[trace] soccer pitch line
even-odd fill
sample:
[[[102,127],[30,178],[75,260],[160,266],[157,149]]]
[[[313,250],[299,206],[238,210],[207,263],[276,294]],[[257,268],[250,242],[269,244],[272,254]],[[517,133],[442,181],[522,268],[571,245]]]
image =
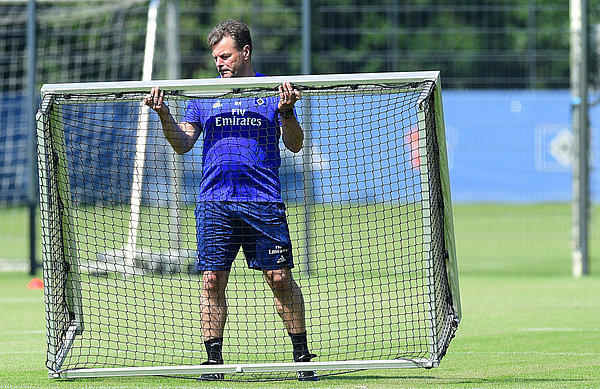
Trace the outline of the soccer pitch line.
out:
[[[34,350],[30,351],[4,351],[0,352],[0,355],[10,355],[29,354],[39,354],[44,355],[47,353],[43,350]]]
[[[0,297],[0,303],[38,303],[42,301],[42,299],[38,297]]]
[[[47,332],[44,330],[24,330],[20,331],[12,330],[0,330],[0,335],[19,335],[38,334],[44,334]]]
[[[519,331],[526,332],[596,332],[600,331],[600,328],[545,328],[542,327],[538,328],[524,328]]]
[[[533,355],[556,356],[600,356],[600,352],[588,352],[584,353],[570,352],[552,352],[530,351],[468,351],[452,351],[453,354],[483,354],[506,355]]]

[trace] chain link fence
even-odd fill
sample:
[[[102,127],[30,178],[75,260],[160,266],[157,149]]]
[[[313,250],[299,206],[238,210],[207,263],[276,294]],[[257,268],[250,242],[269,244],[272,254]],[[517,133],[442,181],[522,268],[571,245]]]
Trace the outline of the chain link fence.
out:
[[[174,43],[179,50],[179,78],[200,78],[217,76],[206,41],[207,32],[219,21],[228,18],[240,18],[250,25],[254,41],[253,62],[257,71],[273,76],[302,74],[307,60],[312,74],[441,70],[444,91],[567,91],[570,85],[569,44],[569,2],[533,0],[476,1],[472,0],[438,1],[411,0],[402,2],[387,0],[312,0],[307,8],[302,2],[287,0],[253,1],[229,0],[193,0],[170,1],[164,0],[159,10],[154,79],[167,79]],[[44,83],[137,80],[141,79],[148,7],[148,1],[84,1],[36,2],[37,39],[36,90]],[[0,269],[23,269],[28,262],[30,236],[28,222],[29,153],[27,119],[27,1],[0,2]],[[592,0],[589,5],[591,81],[596,82],[597,54],[596,26],[600,21],[600,3]],[[174,4],[177,11],[176,43],[166,21],[166,8]],[[449,128],[449,148],[455,147],[459,141],[460,129]],[[471,145],[461,152],[477,154],[496,145]],[[556,232],[564,242],[568,268],[568,225],[565,237],[562,230]],[[448,105],[462,111],[464,119],[473,106]],[[509,155],[520,146],[512,144],[500,151]],[[517,110],[521,100],[509,96],[507,101]],[[490,269],[501,259],[489,253]],[[489,125],[490,137],[504,130]],[[490,239],[515,239],[511,236],[491,235]],[[447,112],[448,116],[463,120],[454,112]],[[492,218],[482,228],[496,224]],[[310,26],[302,26],[305,20],[310,20]],[[556,236],[541,238],[556,241]],[[460,179],[454,187],[461,190]]]

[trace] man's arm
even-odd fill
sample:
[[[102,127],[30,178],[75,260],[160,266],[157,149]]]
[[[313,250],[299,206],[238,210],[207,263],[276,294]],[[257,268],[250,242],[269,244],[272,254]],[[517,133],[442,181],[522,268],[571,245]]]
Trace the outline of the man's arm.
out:
[[[180,124],[177,123],[171,114],[167,105],[163,103],[164,92],[155,86],[144,99],[144,103],[154,110],[158,115],[161,121],[163,132],[166,138],[172,146],[176,153],[183,154],[192,149],[201,132],[201,128],[193,124],[184,122]]]
[[[278,107],[282,125],[282,140],[287,149],[295,153],[299,152],[303,145],[303,140],[304,136],[302,128],[294,114],[294,105],[301,97],[301,92],[294,88],[289,82],[285,82],[279,87],[280,99]]]

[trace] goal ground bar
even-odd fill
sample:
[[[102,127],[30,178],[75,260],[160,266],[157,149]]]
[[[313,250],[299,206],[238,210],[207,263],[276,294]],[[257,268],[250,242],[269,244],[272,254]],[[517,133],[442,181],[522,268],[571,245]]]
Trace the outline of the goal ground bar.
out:
[[[90,368],[57,371],[49,371],[50,378],[74,378],[128,376],[190,375],[194,375],[210,373],[251,373],[304,371],[308,369],[321,371],[326,370],[358,370],[379,369],[424,368],[436,367],[438,364],[428,359],[400,359],[396,360],[345,361],[299,363],[273,363],[251,364],[207,365],[172,366],[133,367],[111,368]]]

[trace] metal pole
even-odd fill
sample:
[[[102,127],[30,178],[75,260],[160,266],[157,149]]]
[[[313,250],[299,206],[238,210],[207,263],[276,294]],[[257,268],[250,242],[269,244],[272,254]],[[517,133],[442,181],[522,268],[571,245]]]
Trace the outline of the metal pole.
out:
[[[587,49],[588,43],[587,0],[570,0],[571,74],[572,112],[572,126],[574,142],[573,147],[573,168],[572,181],[573,203],[572,246],[573,276],[578,277],[588,274],[588,232],[589,188],[589,131],[588,108]]]
[[[29,183],[28,198],[29,220],[29,235],[30,267],[29,274],[34,276],[38,267],[36,251],[37,233],[36,227],[38,198],[37,165],[36,128],[35,117],[37,97],[36,86],[36,7],[35,0],[29,0],[27,8],[28,14],[27,41],[27,90],[28,101],[27,122],[29,157]]]
[[[537,80],[537,62],[535,46],[536,44],[536,30],[536,11],[534,1],[528,0],[528,45],[527,51],[528,75],[528,79],[527,84],[529,88],[534,88],[536,84]]]
[[[170,247],[171,253],[180,259],[181,241],[181,220],[183,216],[181,212],[184,206],[183,198],[183,157],[175,153],[166,142],[166,138],[162,138],[168,151],[167,154],[169,168],[167,172],[169,181],[170,194],[169,205]],[[180,79],[180,70],[181,62],[180,58],[179,23],[179,12],[176,0],[169,0],[167,3],[166,24],[167,62],[167,79]]]
[[[314,269],[311,263],[315,262],[315,252],[314,248],[315,236],[315,228],[314,211],[315,205],[313,181],[312,150],[311,127],[312,129],[311,107],[310,96],[304,96],[302,103],[302,125],[304,132],[302,167],[303,186],[304,228],[305,251],[304,256],[304,269],[303,273],[308,277]],[[303,0],[302,5],[302,73],[306,75],[311,74],[311,0]]]
[[[138,125],[132,182],[130,200],[130,217],[128,231],[128,237],[126,246],[124,259],[125,265],[125,272],[130,271],[133,275],[136,271],[134,261],[137,254],[137,247],[141,210],[142,191],[144,171],[146,159],[148,132],[148,127],[150,112],[150,108],[142,103],[140,103]],[[158,12],[160,5],[160,0],[151,0],[149,4],[142,76],[142,81],[151,81],[152,77]]]
[[[167,76],[168,79],[180,79],[180,68],[181,64],[180,57],[179,25],[179,13],[177,0],[169,0],[167,3],[167,12],[166,16],[167,30]]]
[[[311,74],[312,69],[311,68],[311,0],[303,0],[302,5],[302,74],[306,75]]]

